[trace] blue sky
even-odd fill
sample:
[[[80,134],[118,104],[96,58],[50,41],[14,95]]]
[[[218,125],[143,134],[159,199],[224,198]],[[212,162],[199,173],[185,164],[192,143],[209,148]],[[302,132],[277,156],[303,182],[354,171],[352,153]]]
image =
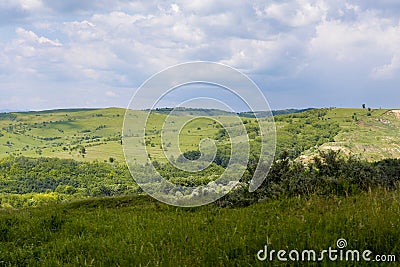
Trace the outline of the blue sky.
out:
[[[264,93],[272,109],[316,107],[360,107],[363,102],[372,107],[400,108],[400,0],[354,0],[350,1],[334,0],[247,1],[215,0],[170,1],[88,0],[0,0],[0,109],[36,110],[57,108],[127,106],[133,93],[149,76],[169,66],[189,61],[213,61],[223,63],[238,69],[254,80]]]

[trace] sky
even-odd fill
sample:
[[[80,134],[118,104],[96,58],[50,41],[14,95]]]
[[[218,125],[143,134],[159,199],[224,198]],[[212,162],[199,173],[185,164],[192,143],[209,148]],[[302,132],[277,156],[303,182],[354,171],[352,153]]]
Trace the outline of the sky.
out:
[[[237,69],[252,79],[262,91],[273,109],[320,107],[360,107],[364,103],[373,108],[400,108],[400,0],[290,0],[286,1],[198,0],[185,1],[75,0],[0,0],[0,110],[37,110],[80,107],[127,107],[135,91],[152,75],[170,66],[190,61],[209,61],[222,63]]]

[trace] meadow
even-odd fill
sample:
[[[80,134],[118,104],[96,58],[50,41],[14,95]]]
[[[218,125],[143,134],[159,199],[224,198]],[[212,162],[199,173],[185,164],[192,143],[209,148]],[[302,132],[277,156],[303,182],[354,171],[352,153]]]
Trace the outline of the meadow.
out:
[[[99,198],[55,205],[51,204],[40,208],[30,208],[2,211],[0,215],[0,261],[3,266],[263,266],[267,265],[282,266],[290,265],[333,266],[375,266],[378,262],[352,261],[341,261],[333,262],[326,258],[322,261],[279,262],[275,257],[273,261],[260,262],[257,258],[257,253],[267,245],[270,250],[310,250],[321,251],[330,247],[336,249],[336,241],[344,237],[348,243],[347,249],[368,250],[373,252],[372,260],[377,255],[400,255],[400,231],[398,226],[400,222],[399,193],[380,190],[374,190],[351,197],[295,197],[257,203],[247,207],[221,208],[214,204],[197,208],[179,208],[165,205],[145,196]],[[387,262],[385,266],[397,266],[392,262]]]

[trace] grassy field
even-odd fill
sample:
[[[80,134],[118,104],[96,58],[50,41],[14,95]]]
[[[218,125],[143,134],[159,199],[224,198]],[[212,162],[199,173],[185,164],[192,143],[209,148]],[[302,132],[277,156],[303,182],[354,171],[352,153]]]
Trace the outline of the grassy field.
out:
[[[312,197],[308,199],[300,198],[292,198],[260,203],[244,208],[220,208],[213,204],[197,208],[178,208],[165,205],[145,196],[112,198],[101,198],[63,204],[24,209],[16,211],[11,210],[0,212],[0,262],[5,266],[194,266],[262,266],[268,263],[258,261],[255,254],[267,244],[271,250],[311,249],[318,251],[331,247],[336,249],[336,241],[344,237],[348,242],[348,249],[371,250],[374,256],[379,254],[400,256],[400,225],[399,193],[378,190],[348,198],[334,198]],[[331,266],[332,262],[326,260],[315,265]],[[353,266],[355,262],[339,262],[340,266]],[[368,264],[362,261],[356,265],[362,266]],[[275,258],[274,265],[280,265]],[[300,262],[300,266],[309,262]]]
[[[123,109],[106,109],[102,110],[66,110],[35,112],[19,113],[0,114],[0,153],[3,157],[6,155],[22,155],[34,157],[44,156],[49,157],[70,158],[80,160],[108,160],[109,156],[112,156],[119,160],[123,161],[123,156],[120,144],[120,134],[124,111]],[[81,154],[80,150],[82,146],[89,149],[90,153]]]

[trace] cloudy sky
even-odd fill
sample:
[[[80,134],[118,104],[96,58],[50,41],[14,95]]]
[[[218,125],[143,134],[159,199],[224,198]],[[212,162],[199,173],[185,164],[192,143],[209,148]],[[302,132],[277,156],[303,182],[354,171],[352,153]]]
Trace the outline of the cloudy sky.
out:
[[[342,107],[360,107],[363,102],[372,107],[400,107],[400,0],[300,0],[278,1],[204,0],[178,1],[80,0],[0,0],[0,110],[8,109],[29,110],[75,107],[126,107],[135,90],[150,76],[168,66],[189,61],[215,61],[234,67],[246,74],[261,88],[273,109],[333,106]]]

